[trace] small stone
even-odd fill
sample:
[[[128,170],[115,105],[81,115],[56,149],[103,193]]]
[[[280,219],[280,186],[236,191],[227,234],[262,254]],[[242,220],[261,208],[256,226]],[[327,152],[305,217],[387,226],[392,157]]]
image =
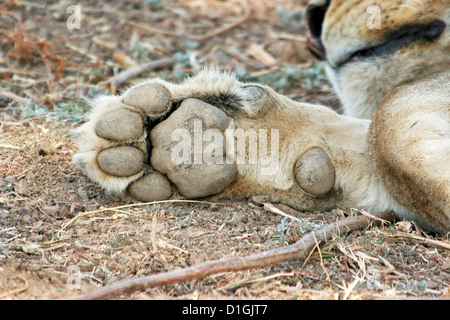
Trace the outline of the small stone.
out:
[[[27,245],[23,245],[22,248],[23,252],[30,254],[35,254],[39,253],[40,249],[39,245],[35,244],[31,244]]]
[[[15,192],[21,195],[26,195],[24,196],[30,195],[30,191],[28,187],[26,182],[22,181],[20,181],[14,186]]]
[[[0,219],[5,219],[9,218],[9,214],[8,212],[4,210],[5,211],[1,211],[0,214]]]
[[[401,221],[397,223],[396,224],[396,228],[401,231],[404,232],[408,233],[409,232],[412,230],[412,225],[410,221],[403,220],[405,221]]]

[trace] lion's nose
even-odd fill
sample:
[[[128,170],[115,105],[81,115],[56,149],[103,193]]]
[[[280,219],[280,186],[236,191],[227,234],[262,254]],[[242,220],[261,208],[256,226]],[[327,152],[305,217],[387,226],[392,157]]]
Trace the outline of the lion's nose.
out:
[[[311,1],[307,8],[306,15],[306,29],[307,45],[312,54],[317,58],[321,60],[326,60],[326,52],[321,40],[322,30],[322,26],[325,16],[327,10],[331,0],[317,0],[315,1]]]

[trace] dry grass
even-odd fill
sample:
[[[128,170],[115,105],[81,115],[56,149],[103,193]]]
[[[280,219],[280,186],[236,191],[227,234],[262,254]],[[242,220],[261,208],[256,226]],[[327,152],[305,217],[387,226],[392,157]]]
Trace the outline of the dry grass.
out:
[[[271,0],[223,1],[216,0],[107,2],[100,8],[95,0],[78,1],[82,8],[81,29],[70,30],[65,26],[68,15],[64,3],[49,1],[9,1],[0,6],[0,113],[0,297],[6,299],[50,299],[71,298],[120,280],[174,270],[211,260],[248,255],[295,243],[302,235],[348,214],[341,211],[325,212],[300,212],[279,204],[264,207],[258,199],[245,202],[219,204],[186,202],[169,202],[133,205],[103,191],[85,177],[70,160],[77,147],[67,131],[83,122],[88,100],[100,93],[110,93],[119,88],[111,87],[111,80],[122,71],[159,59],[174,57],[174,64],[142,73],[142,77],[158,76],[178,82],[207,63],[234,70],[244,80],[265,82],[294,99],[339,107],[320,68],[306,51],[300,19],[306,1]],[[202,279],[153,289],[131,295],[128,299],[365,299],[414,297],[425,298],[448,298],[450,281],[449,239],[424,234],[413,226],[402,222],[381,228],[371,228],[333,239],[312,252],[305,263],[292,262],[254,270],[213,275]]]

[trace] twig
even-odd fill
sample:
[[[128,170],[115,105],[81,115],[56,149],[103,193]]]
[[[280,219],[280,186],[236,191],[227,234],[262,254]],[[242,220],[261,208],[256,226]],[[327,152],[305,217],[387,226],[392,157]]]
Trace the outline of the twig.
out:
[[[391,235],[387,235],[388,237],[397,238],[409,238],[424,242],[425,243],[433,246],[440,247],[444,249],[450,250],[450,244],[446,242],[437,240],[430,239],[423,237],[411,234],[401,233],[396,233],[398,234]]]
[[[327,280],[330,284],[330,288],[331,286],[331,280],[329,275],[327,271],[324,266],[321,252],[319,244],[316,239],[314,231],[312,231],[312,233],[315,243],[317,249],[319,254],[320,260],[320,264],[327,277]]]
[[[291,215],[285,213],[273,205],[269,203],[264,203],[264,209],[267,211],[283,216],[296,221],[300,223],[304,223],[301,220]]]
[[[165,200],[149,202],[137,203],[108,208],[103,208],[96,210],[81,213],[76,216],[70,220],[62,224],[62,229],[65,229],[77,219],[81,217],[97,213],[108,211],[114,211],[119,209],[144,206],[155,204],[170,203],[190,203],[211,204],[220,205],[223,203],[214,203],[206,201],[190,200],[178,200],[174,199],[176,200]]]
[[[166,57],[143,64],[126,70],[113,77],[113,78],[107,81],[110,83],[112,89],[115,90],[123,83],[145,72],[159,68],[167,67],[175,64],[176,60],[174,57]]]
[[[372,218],[380,221],[387,224],[389,223],[388,221],[384,221],[381,219],[375,217],[369,213],[362,209],[351,209],[352,212],[354,210],[361,214]]]
[[[152,221],[152,226],[151,237],[150,237],[152,245],[152,253],[154,254],[158,251],[158,247],[156,243],[156,231],[157,219],[157,215],[154,215]]]
[[[0,144],[0,148],[5,148],[19,150],[22,148],[15,146],[7,144]]]
[[[164,285],[168,285],[172,284],[196,279],[200,279],[210,275],[219,273],[241,271],[256,268],[265,267],[292,260],[303,260],[316,245],[315,236],[318,243],[328,240],[337,235],[337,230],[348,232],[365,228],[372,223],[379,224],[379,221],[374,220],[370,217],[364,216],[356,216],[347,218],[331,224],[324,227],[313,235],[311,231],[294,244],[245,257],[237,257],[203,263],[186,268],[150,276],[134,279],[126,280],[87,294],[78,298],[90,300],[99,299],[110,299],[137,291]],[[376,214],[375,217],[389,221],[393,221],[395,214],[391,211],[387,211]]]
[[[27,290],[29,286],[28,280],[24,277],[20,275],[17,275],[17,278],[21,280],[24,284],[22,287],[9,291],[5,293],[0,294],[0,298],[2,298],[15,294],[23,292]]]
[[[212,31],[204,35],[198,36],[194,35],[190,36],[191,39],[199,41],[202,41],[218,35],[222,33],[232,29],[236,27],[244,22],[250,17],[251,13],[251,9],[247,1],[248,0],[241,0],[242,7],[244,12],[242,16],[232,23],[226,25]]]
[[[276,278],[281,277],[291,277],[296,274],[295,273],[291,271],[292,272],[281,272],[277,273],[264,277],[243,280],[236,283],[231,283],[219,288],[218,290],[223,291],[235,289],[242,286],[253,283],[262,282]]]
[[[15,100],[17,102],[23,102],[29,100],[26,98],[24,98],[13,93],[12,92],[0,91],[0,95],[3,96],[4,96],[12,100]]]
[[[353,290],[360,281],[360,279],[359,278],[355,278],[352,282],[348,287],[346,285],[344,288],[344,293],[343,300],[347,300],[347,299]],[[345,286],[345,283],[344,284]]]
[[[182,36],[179,33],[167,30],[156,28],[151,26],[147,24],[142,24],[131,21],[122,21],[121,24],[125,24],[137,29],[147,31],[153,34],[160,34],[168,36]]]
[[[241,4],[243,9],[243,15],[237,19],[233,22],[226,25],[220,27],[204,35],[187,35],[188,38],[198,41],[202,41],[218,35],[222,33],[232,29],[238,26],[249,18],[251,14],[251,9],[249,5],[247,0],[241,0]],[[184,33],[181,33],[154,27],[147,24],[142,24],[130,21],[122,21],[121,24],[123,25],[125,24],[137,29],[143,30],[149,32],[153,34],[157,34],[174,37],[182,37]]]
[[[395,271],[395,267],[390,263],[389,262],[389,261],[381,256],[380,257],[380,258],[384,264],[387,268],[387,269],[380,271],[381,273],[388,274],[393,273],[391,272]]]
[[[307,40],[306,37],[302,36],[295,35],[287,33],[277,32],[272,32],[274,31],[270,32],[269,31],[268,37],[271,38],[283,40],[289,40],[301,42],[306,43]]]
[[[307,256],[304,260],[303,264],[302,265],[303,268],[307,263],[309,261],[309,257],[310,258],[317,247],[318,246],[314,246]]]

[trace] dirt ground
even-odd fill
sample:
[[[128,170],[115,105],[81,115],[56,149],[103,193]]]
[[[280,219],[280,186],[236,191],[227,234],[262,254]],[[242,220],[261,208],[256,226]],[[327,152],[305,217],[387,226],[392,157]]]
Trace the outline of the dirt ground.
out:
[[[274,0],[222,1],[218,0],[76,1],[2,1],[0,11],[0,299],[63,299],[72,298],[122,280],[165,272],[211,260],[250,255],[293,243],[304,234],[352,213],[338,210],[330,212],[299,212],[281,204],[274,205],[297,220],[264,210],[259,197],[245,202],[195,203],[183,202],[133,205],[105,192],[85,177],[70,159],[77,150],[69,131],[83,123],[89,100],[99,94],[115,92],[109,80],[121,71],[157,59],[174,56],[177,60],[171,65],[144,73],[142,77],[158,76],[178,82],[205,64],[215,65],[235,71],[241,79],[266,83],[294,99],[339,107],[320,65],[307,53],[302,24],[306,1]],[[407,222],[398,222],[389,226],[358,231],[322,244],[319,251],[314,250],[306,262],[296,261],[254,270],[213,275],[202,279],[137,292],[121,299],[363,299],[450,298],[450,242],[447,236],[426,235]]]

